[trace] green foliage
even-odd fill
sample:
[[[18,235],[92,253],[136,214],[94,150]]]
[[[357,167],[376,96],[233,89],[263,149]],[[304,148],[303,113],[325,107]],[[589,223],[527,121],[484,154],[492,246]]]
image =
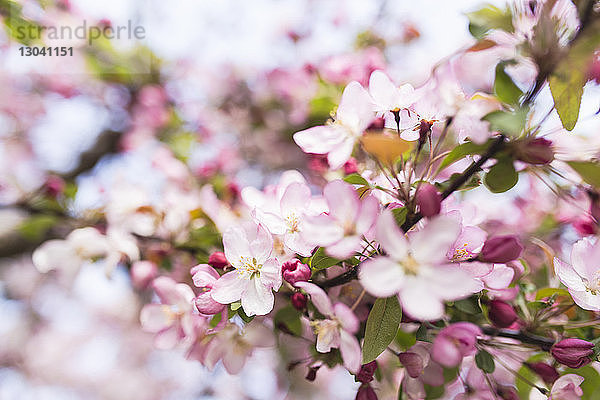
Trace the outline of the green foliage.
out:
[[[469,31],[476,39],[482,39],[490,30],[497,29],[503,30],[509,32],[514,32],[514,28],[512,22],[512,14],[509,8],[503,10],[493,5],[486,5],[486,6],[476,11],[466,14],[469,20]]]
[[[519,87],[515,84],[511,78],[505,71],[505,66],[511,63],[503,61],[497,64],[495,71],[494,92],[496,95],[502,102],[513,105],[518,105],[521,97],[523,93]]]
[[[568,161],[567,164],[577,172],[585,182],[597,188],[600,188],[600,163],[591,161]]]
[[[594,51],[600,44],[600,21],[596,21],[596,23],[585,30],[569,50],[568,54],[561,61],[555,69],[553,73],[548,79],[551,92],[554,100],[554,104],[564,128],[570,131],[574,128],[578,118],[583,88],[587,80],[587,74],[588,66],[593,56]]]
[[[301,336],[302,332],[302,327],[300,319],[301,313],[290,305],[283,308],[278,311],[275,315],[274,319],[274,323],[275,327],[279,329],[282,325],[291,333],[297,336]]]
[[[415,333],[409,333],[399,329],[396,335],[394,340],[396,344],[400,346],[403,350],[407,350],[415,344],[416,344],[417,339]]]
[[[187,160],[190,155],[194,145],[197,141],[197,137],[194,133],[190,132],[177,132],[177,133],[170,135],[165,141],[172,151],[177,158],[183,161],[187,161]]]
[[[482,119],[490,123],[490,128],[492,131],[496,131],[515,137],[519,136],[524,130],[529,109],[525,107],[526,108],[518,108],[513,111],[508,111],[496,110],[485,115]]]
[[[472,175],[469,180],[460,187],[457,191],[464,191],[468,190],[473,189],[481,185],[481,178],[479,172]],[[436,182],[435,185],[438,189],[441,192],[445,191],[452,183],[454,180],[458,179],[463,175],[460,173],[453,173],[450,178],[443,182]]]
[[[312,256],[309,261],[309,265],[311,269],[317,271],[325,269],[335,265],[339,264],[341,261],[331,257],[326,254],[324,248],[320,247]]]
[[[363,348],[363,364],[368,363],[374,360],[383,352],[396,336],[402,315],[402,311],[396,296],[385,298],[378,298],[372,308],[367,320]]]
[[[391,211],[397,225],[400,227],[403,225],[406,220],[407,215],[408,211],[406,207],[397,207],[399,208],[395,208]]]
[[[57,217],[49,215],[36,215],[31,217],[25,221],[17,228],[20,234],[26,239],[32,241],[37,241],[41,240],[57,221]]]
[[[9,37],[24,45],[31,45],[40,41],[41,31],[40,26],[34,22],[23,17],[22,12],[22,6],[16,2],[11,0],[0,0],[0,14],[2,17],[5,29]]]
[[[570,295],[568,291],[564,289],[556,288],[542,288],[542,289],[537,290],[535,300],[539,300],[550,297],[561,296],[565,296],[570,297]]]
[[[484,372],[490,374],[494,372],[495,368],[495,363],[493,358],[491,354],[485,350],[480,349],[475,356],[475,359],[477,367]]]
[[[440,171],[444,169],[455,162],[460,160],[469,155],[482,154],[489,146],[489,142],[482,144],[478,144],[470,142],[463,143],[457,146],[447,155],[439,166],[438,171]]]
[[[366,179],[365,179],[360,175],[356,173],[354,173],[345,177],[343,180],[348,183],[356,185],[360,185],[369,186],[369,184]]]
[[[494,166],[492,166],[484,178],[484,184],[492,193],[503,193],[515,186],[518,181],[518,175],[514,167],[512,159],[508,158],[500,158]]]

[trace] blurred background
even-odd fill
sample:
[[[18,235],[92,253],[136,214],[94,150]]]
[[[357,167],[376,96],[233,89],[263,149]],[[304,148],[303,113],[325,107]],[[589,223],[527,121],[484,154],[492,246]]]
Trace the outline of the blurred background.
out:
[[[357,383],[343,370],[322,371],[313,385],[304,380],[305,371],[286,371],[274,349],[257,350],[239,375],[231,376],[220,365],[210,372],[178,351],[155,351],[151,336],[139,328],[139,310],[152,296],[133,282],[123,262],[104,268],[97,263],[84,263],[75,274],[41,275],[32,265],[30,252],[47,239],[61,237],[75,226],[100,225],[99,214],[117,214],[145,202],[171,216],[162,235],[173,235],[185,214],[211,200],[210,194],[198,196],[188,182],[192,176],[195,188],[211,183],[218,198],[233,202],[244,185],[260,187],[275,181],[283,169],[298,169],[309,175],[319,169],[323,159],[308,159],[291,140],[292,133],[324,121],[338,101],[345,84],[354,79],[366,84],[371,71],[385,68],[396,83],[424,84],[435,64],[473,43],[465,13],[481,5],[479,0],[364,1],[360,0],[257,0],[252,2],[195,0],[118,0],[0,1],[0,7],[5,29],[0,31],[0,347],[0,399],[274,399],[295,398],[291,393],[304,393],[300,398],[353,399]],[[142,26],[146,35],[143,39],[97,40],[91,45],[78,38],[51,42],[53,46],[73,46],[73,57],[23,57],[19,52],[18,27],[32,24],[47,26],[78,26],[85,20],[88,26]],[[465,61],[468,77],[494,73]],[[583,101],[582,115],[593,114],[598,104]],[[145,253],[158,254],[165,249],[148,246]],[[178,259],[174,261],[189,268],[190,260]],[[175,276],[181,266],[170,265]]]

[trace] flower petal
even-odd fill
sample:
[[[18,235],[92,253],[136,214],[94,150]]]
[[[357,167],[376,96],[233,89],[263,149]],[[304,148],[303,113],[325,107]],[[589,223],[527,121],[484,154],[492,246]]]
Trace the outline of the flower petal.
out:
[[[333,307],[330,299],[325,291],[316,285],[308,282],[298,282],[294,285],[303,290],[310,295],[312,302],[321,314],[330,317],[334,315]]]
[[[242,295],[250,284],[248,280],[243,278],[237,271],[231,271],[222,276],[213,284],[213,288],[211,291],[211,295],[214,300],[222,304],[228,304],[240,300]]]
[[[334,313],[337,318],[341,323],[343,328],[344,329],[352,334],[357,332],[359,328],[360,323],[358,319],[355,315],[353,311],[346,305],[342,303],[336,303],[333,308],[334,308]]]
[[[404,235],[398,227],[391,211],[389,210],[384,210],[377,220],[375,235],[380,244],[381,244],[389,256],[396,260],[402,260],[407,256],[409,244]]]
[[[359,369],[361,365],[361,359],[362,357],[360,345],[356,337],[345,330],[340,330],[340,343],[339,347],[346,369],[352,373],[356,373]]]
[[[403,288],[405,281],[405,275],[402,267],[389,257],[376,257],[376,258],[366,261],[361,265],[359,273],[359,279],[362,286],[371,294],[378,297],[388,297],[399,292]]]
[[[409,237],[414,258],[420,263],[425,264],[438,264],[445,261],[447,252],[455,242],[461,230],[460,223],[456,218],[447,216],[439,216],[430,220],[426,226],[421,230],[416,232]]]
[[[247,290],[241,295],[241,304],[245,312],[248,316],[259,315],[265,315],[272,311],[274,304],[274,296],[270,286],[265,286],[260,279],[255,278],[250,280],[250,282],[247,286]]]

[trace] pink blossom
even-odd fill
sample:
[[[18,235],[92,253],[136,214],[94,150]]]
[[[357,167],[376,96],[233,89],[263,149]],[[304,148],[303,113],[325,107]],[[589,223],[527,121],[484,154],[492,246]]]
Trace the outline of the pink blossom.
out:
[[[223,311],[225,305],[217,302],[212,298],[211,293],[214,285],[220,277],[217,271],[207,264],[199,264],[192,268],[190,272],[195,286],[201,289],[200,294],[196,297],[195,302],[196,307],[200,313],[208,315],[213,315]]]
[[[187,285],[183,283],[177,283],[169,277],[158,277],[153,281],[152,286],[160,300],[160,304],[146,304],[141,311],[140,318],[142,329],[148,332],[155,333],[155,346],[160,349],[169,349],[175,347],[178,343],[195,339],[194,318],[201,318],[193,313],[193,304],[194,294],[191,288]]]
[[[345,87],[336,115],[335,121],[329,125],[314,127],[295,133],[294,140],[305,153],[328,154],[328,161],[331,169],[337,169],[343,166],[345,162],[349,160],[355,143],[374,118],[373,107],[371,98],[365,89],[358,82],[354,81]]]
[[[444,366],[450,368],[455,367],[461,363],[464,357],[475,354],[476,350],[477,337],[482,335],[481,329],[476,325],[466,322],[459,322],[448,326],[440,331],[434,341],[431,355],[435,361]]]
[[[325,247],[328,254],[339,259],[344,259],[349,257],[359,250],[362,238],[371,228],[376,219],[379,208],[379,203],[373,196],[367,196],[361,201],[352,185],[337,179],[329,183],[324,189],[324,196],[329,207],[329,215],[324,214],[307,218],[303,234],[306,241],[310,241],[316,245]]]
[[[554,264],[555,271],[560,280],[567,288],[576,304],[585,310],[600,311],[600,269],[598,269],[598,261],[600,258],[600,242],[595,238],[585,238],[574,244],[571,254],[571,264],[568,264],[555,257]]]
[[[232,227],[223,234],[224,251],[228,261],[236,269],[221,276],[213,285],[211,295],[214,300],[222,304],[228,304],[240,300],[245,313],[249,316],[256,315],[265,315],[273,309],[274,299],[273,290],[277,291],[282,283],[280,262],[271,256],[273,249],[273,240],[269,232],[262,225],[248,224],[243,227]]]
[[[301,288],[309,294],[312,302],[319,312],[324,315],[327,319],[310,322],[317,336],[317,341],[316,348],[318,352],[325,353],[329,352],[333,348],[339,348],[344,361],[344,365],[350,372],[354,373],[359,370],[361,363],[361,350],[360,345],[354,334],[358,331],[359,325],[359,321],[349,307],[342,303],[333,304],[326,293],[320,287],[308,282],[297,282],[296,287]]]
[[[560,377],[552,386],[550,395],[547,400],[580,400],[582,395],[584,394],[582,389],[580,386],[584,379],[584,378],[578,375],[574,374],[567,374]]]
[[[360,282],[368,292],[377,297],[385,297],[397,294],[404,310],[412,317],[423,320],[433,320],[441,318],[444,312],[444,301],[460,299],[480,290],[482,285],[459,268],[448,264],[446,255],[451,245],[455,242],[461,228],[455,218],[440,216],[433,219],[422,229],[410,235],[408,240],[398,228],[391,212],[387,210],[382,213],[377,222],[375,236],[386,252],[387,256],[380,256],[366,261],[362,264],[359,275]]]

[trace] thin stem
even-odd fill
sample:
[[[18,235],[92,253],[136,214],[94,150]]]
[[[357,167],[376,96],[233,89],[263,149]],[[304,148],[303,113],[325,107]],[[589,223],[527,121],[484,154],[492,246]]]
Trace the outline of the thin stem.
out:
[[[358,297],[351,307],[351,310],[354,311],[360,302],[363,298],[367,290],[363,289]]]

